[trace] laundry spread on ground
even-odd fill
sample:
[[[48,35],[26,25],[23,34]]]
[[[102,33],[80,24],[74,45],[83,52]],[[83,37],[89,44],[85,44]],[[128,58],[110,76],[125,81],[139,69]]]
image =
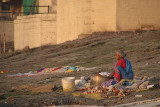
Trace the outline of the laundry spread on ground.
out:
[[[84,94],[87,94],[87,98],[89,93],[89,97],[91,94],[97,94],[95,95],[99,94],[97,99],[99,99],[100,95],[103,98],[120,97],[126,96],[130,94],[131,92],[136,91],[140,91],[149,90],[149,89],[154,87],[154,84],[151,84],[150,81],[151,78],[145,76],[143,77],[136,77],[132,80],[127,79],[123,79],[119,82],[115,81],[114,79],[110,79],[101,83],[100,85],[92,85],[91,82],[92,81],[91,78],[93,77],[85,77],[88,79],[84,79],[86,81],[82,83],[81,83],[78,85],[76,85],[76,90],[78,91],[74,92],[73,91],[73,95],[78,96],[78,95],[83,96],[85,97],[86,95]],[[97,75],[101,74],[103,75],[105,74],[109,74],[106,72],[107,73],[102,72],[104,73],[100,73]],[[89,79],[87,78],[90,78],[91,79]]]
[[[58,67],[46,68],[42,68],[36,71],[30,71],[26,73],[19,73],[11,75],[7,75],[6,77],[16,77],[31,76],[36,76],[49,74],[56,73],[62,73],[73,72],[77,72],[81,71],[90,70],[96,69],[96,67],[87,68],[78,66],[61,66],[63,67]]]

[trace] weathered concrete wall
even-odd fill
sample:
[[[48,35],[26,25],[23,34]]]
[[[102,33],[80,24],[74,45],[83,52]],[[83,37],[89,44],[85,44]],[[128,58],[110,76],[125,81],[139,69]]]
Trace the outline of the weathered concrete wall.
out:
[[[5,32],[5,36],[6,42],[13,42],[14,38],[14,26],[13,21],[1,21],[0,19],[0,32],[1,36],[4,35]]]
[[[48,18],[48,20],[44,19],[46,20],[42,20],[41,25],[41,45],[52,44],[57,44],[57,28],[56,15],[54,14],[48,14],[51,15],[47,17],[49,17],[51,18]]]
[[[78,35],[89,34],[94,33],[92,32],[109,31],[116,31],[116,0],[100,0],[102,1],[96,0],[58,0],[57,3],[57,33],[58,37],[57,39],[57,43],[61,43],[66,41],[69,40],[73,40],[78,38]]]
[[[95,32],[113,31],[116,31],[116,0],[91,0],[91,5],[92,9],[91,9],[92,25],[92,31]]]
[[[58,0],[57,3],[57,43],[61,43],[69,40],[73,40],[78,38],[78,35],[82,33],[84,29],[83,22],[84,24],[83,15],[83,10],[82,12],[83,6],[83,0],[80,1],[76,0],[65,0],[65,3],[64,0]]]
[[[156,29],[160,29],[160,0],[117,0],[117,29],[118,31],[135,30],[144,30],[151,29],[149,30]]]
[[[54,14],[38,14],[38,15],[20,16],[14,22],[14,41],[15,50],[20,50],[27,46],[31,47],[29,48],[34,48],[40,46],[50,44],[56,44],[56,30],[57,32],[56,25],[56,15]]]

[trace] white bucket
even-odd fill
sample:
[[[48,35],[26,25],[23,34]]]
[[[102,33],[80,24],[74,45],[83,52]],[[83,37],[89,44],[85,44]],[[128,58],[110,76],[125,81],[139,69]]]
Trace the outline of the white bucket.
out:
[[[62,83],[63,91],[66,92],[71,91],[75,91],[75,77],[64,77],[66,78],[62,78]]]

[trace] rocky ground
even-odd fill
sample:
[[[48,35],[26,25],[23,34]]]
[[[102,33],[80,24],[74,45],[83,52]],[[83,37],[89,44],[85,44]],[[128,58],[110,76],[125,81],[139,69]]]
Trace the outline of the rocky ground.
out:
[[[144,76],[152,77],[152,83],[156,84],[160,82],[160,31],[140,31],[136,32],[121,32],[117,33],[111,32],[95,33],[85,38],[72,41],[68,41],[64,43],[57,45],[52,45],[44,46],[32,49],[27,49],[20,51],[12,52],[0,55],[0,71],[9,71],[3,74],[0,74],[0,106],[34,106],[38,107],[41,106],[64,105],[87,105],[110,106],[138,101],[156,98],[160,98],[160,89],[156,88],[146,91],[134,92],[129,95],[124,97],[108,98],[99,100],[92,98],[85,98],[82,96],[76,97],[69,93],[63,93],[61,84],[61,80],[63,77],[72,76],[78,78],[82,76],[90,76],[100,72],[112,72],[114,67],[116,63],[116,59],[114,57],[114,52],[117,50],[122,49],[127,52],[127,58],[131,61],[135,75],[139,77]],[[96,70],[85,71],[74,73],[54,74],[48,75],[44,75],[33,77],[4,77],[7,75],[32,71],[38,70],[42,68],[55,67],[59,67],[61,66],[73,66],[92,67],[96,67]],[[31,89],[40,90],[46,89],[46,87],[53,87],[53,91],[43,92],[38,93],[35,91],[30,91]],[[142,95],[142,97],[135,97],[135,95]]]

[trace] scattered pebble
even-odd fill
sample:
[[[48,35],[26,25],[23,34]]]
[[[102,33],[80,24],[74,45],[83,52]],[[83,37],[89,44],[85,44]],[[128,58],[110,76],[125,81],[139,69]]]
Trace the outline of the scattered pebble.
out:
[[[143,96],[141,95],[135,95],[135,97],[139,97],[139,98]]]

